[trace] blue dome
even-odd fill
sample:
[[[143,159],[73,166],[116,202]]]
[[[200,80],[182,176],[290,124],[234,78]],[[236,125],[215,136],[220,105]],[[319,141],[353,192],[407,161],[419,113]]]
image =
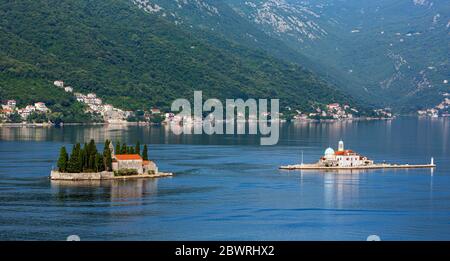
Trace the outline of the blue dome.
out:
[[[330,155],[334,155],[335,153],[335,151],[331,148],[327,148],[325,151],[324,155],[326,156]]]

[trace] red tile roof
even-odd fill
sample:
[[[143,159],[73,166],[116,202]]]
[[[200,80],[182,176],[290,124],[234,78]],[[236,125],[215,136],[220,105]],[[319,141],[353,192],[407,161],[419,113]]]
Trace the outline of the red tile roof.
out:
[[[118,161],[131,160],[142,160],[141,156],[137,154],[130,154],[124,155],[125,154],[121,155],[115,155],[115,156]]]
[[[346,150],[344,151],[337,151],[336,150],[335,155],[341,155],[348,156],[350,154],[355,153],[351,150]]]

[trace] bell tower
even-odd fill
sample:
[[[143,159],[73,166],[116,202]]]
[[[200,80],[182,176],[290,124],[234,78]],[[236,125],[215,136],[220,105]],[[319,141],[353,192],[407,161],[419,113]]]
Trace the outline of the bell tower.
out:
[[[344,143],[341,139],[341,141],[339,141],[338,147],[338,151],[344,151]]]
[[[111,152],[111,157],[114,158],[115,156],[115,151],[114,146],[112,142],[109,143],[109,148]]]

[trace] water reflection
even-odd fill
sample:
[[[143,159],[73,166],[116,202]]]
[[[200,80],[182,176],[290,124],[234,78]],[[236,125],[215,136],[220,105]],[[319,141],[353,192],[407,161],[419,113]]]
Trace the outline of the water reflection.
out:
[[[143,203],[143,199],[150,197],[157,196],[158,190],[158,179],[138,179],[136,180],[116,180],[94,181],[51,181],[52,192],[57,200],[62,202],[81,201],[103,201],[108,198],[113,205],[117,204],[124,205],[140,205]]]
[[[65,126],[61,128],[0,128],[0,224],[5,224],[0,233],[0,239],[60,240],[74,233],[93,240],[180,240],[232,240],[237,238],[252,240],[299,240],[303,239],[324,240],[359,240],[375,233],[387,239],[424,240],[448,240],[450,233],[449,213],[450,199],[449,119],[421,120],[414,118],[401,118],[390,122],[317,123],[281,124],[280,145],[260,147],[259,138],[254,136],[186,135],[175,136],[164,127],[132,126]],[[92,138],[119,140],[133,144],[137,139],[151,145],[150,154],[162,167],[178,174],[174,179],[122,181],[64,182],[49,182],[47,177],[58,156],[60,146]],[[345,170],[329,172],[311,171],[279,171],[276,167],[300,162],[303,150],[305,163],[317,161],[329,144],[334,146],[341,137],[349,147],[379,162],[386,160],[402,163],[425,163],[433,156],[438,166],[431,177],[430,170]],[[261,232],[261,224],[269,223],[265,230]],[[38,140],[47,142],[23,142],[23,140]],[[178,144],[182,145],[166,146],[165,143]]]
[[[398,154],[403,151],[410,150],[415,144],[410,143],[404,144],[408,141],[417,143],[428,152],[439,147],[443,153],[448,153],[450,133],[450,118],[442,118],[430,120],[411,117],[384,121],[342,121],[321,123],[317,122],[297,122],[280,124],[280,145],[317,147],[324,148],[336,145],[336,141],[343,139],[356,150],[365,151],[376,149],[385,153]],[[260,135],[193,135],[187,134],[177,135],[172,132],[170,125],[154,126],[114,125],[93,125],[86,126],[76,125],[58,128],[50,127],[0,127],[0,140],[5,141],[54,141],[74,143],[88,141],[92,139],[103,141],[108,138],[113,141],[120,140],[133,143],[139,140],[146,143],[171,144],[213,144],[236,145],[260,145]],[[238,131],[247,131],[256,122],[235,126]]]
[[[328,208],[344,208],[347,201],[348,202],[357,203],[359,196],[359,188],[360,174],[356,173],[349,172],[345,173],[324,173],[324,205]]]
[[[363,175],[370,171],[366,170],[336,170],[328,171],[306,170],[300,170],[300,178],[301,186],[303,186],[303,180],[311,177],[316,178],[318,177],[323,179],[323,196],[325,208],[334,209],[339,208],[343,208],[347,202],[357,203],[359,199],[359,192],[360,180]]]

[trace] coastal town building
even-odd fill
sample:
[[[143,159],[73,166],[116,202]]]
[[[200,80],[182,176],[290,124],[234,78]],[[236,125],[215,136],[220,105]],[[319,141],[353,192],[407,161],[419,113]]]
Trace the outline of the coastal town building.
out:
[[[2,104],[2,110],[7,111],[5,112],[9,112],[11,113],[15,111],[17,102],[14,100],[8,100],[4,103],[6,104]]]
[[[75,98],[76,96],[77,101],[86,104],[88,107],[86,111],[87,112],[101,115],[105,122],[112,123],[122,123],[126,122],[127,118],[134,114],[130,111],[124,111],[113,106],[109,104],[104,104],[102,99],[101,99],[94,93],[90,93],[86,95],[77,92],[78,93],[74,93]]]
[[[32,113],[36,111],[36,110],[35,106],[29,105],[24,108],[18,110],[18,112],[22,119],[27,119]]]
[[[316,107],[313,112],[301,112],[297,110],[297,114],[293,118],[300,121],[304,120],[317,119],[332,119],[337,120],[354,119],[354,113],[360,113],[355,109],[346,104],[342,105],[338,103],[333,103],[327,105],[323,107]]]
[[[56,80],[52,83],[57,87],[63,89],[65,92],[73,94],[77,101],[86,105],[85,112],[93,114],[97,117],[99,116],[103,117],[104,122],[118,124],[123,124],[135,116],[134,111],[127,111],[117,108],[112,105],[104,103],[102,99],[98,97],[96,93],[83,94],[79,92],[74,92],[74,88],[70,86],[66,86],[63,80]],[[23,120],[27,120],[28,117],[34,113],[47,113],[51,112],[44,102],[37,102],[33,105],[28,105],[23,108],[17,108],[17,102],[14,100],[10,100],[6,101],[3,101],[0,108],[0,117],[2,121],[7,121],[14,112],[19,114]],[[144,119],[149,122],[154,115],[158,115],[162,113],[160,109],[155,107],[148,111],[144,111]]]
[[[57,81],[54,81],[54,85],[57,87],[62,88],[64,87],[64,81],[59,80],[55,80]]]
[[[17,101],[15,100],[7,100],[1,104],[0,117],[2,120],[6,120],[13,114],[19,114],[22,119],[25,120],[33,113],[46,113],[50,112],[50,110],[46,105],[44,102],[37,102],[33,105],[27,105],[26,107],[22,108],[18,108],[17,105]]]
[[[8,100],[6,104],[11,110],[15,110],[16,108],[17,103],[16,100]]]
[[[44,112],[44,113],[49,111],[49,110],[46,105],[46,104],[42,102],[38,102],[34,104],[35,110],[40,112]]]
[[[391,108],[386,108],[382,109],[375,109],[374,111],[377,116],[377,117],[384,118],[392,118],[394,116],[392,112]]]
[[[176,115],[173,113],[165,113],[165,121],[173,121],[173,119],[174,119]]]
[[[115,107],[109,104],[104,104],[102,99],[98,97],[95,93],[90,93],[86,95],[78,92],[77,91],[74,95],[78,102],[86,104],[87,106],[86,112],[96,114],[102,115],[104,121],[110,123],[119,124],[126,123],[128,118],[135,114],[131,111],[125,111]]]
[[[2,117],[5,117],[11,115],[13,112],[13,110],[7,108],[3,108],[2,107],[1,114],[5,116]]]
[[[341,108],[340,104],[338,103],[334,103],[332,104],[328,104],[327,107],[328,111],[336,110],[340,110]]]
[[[423,116],[435,118],[440,117],[446,117],[450,116],[450,98],[448,98],[450,95],[449,93],[444,93],[441,95],[445,98],[442,102],[435,106],[435,107],[417,111],[418,116]]]
[[[161,110],[158,108],[152,108],[151,111],[152,114],[161,114]]]

